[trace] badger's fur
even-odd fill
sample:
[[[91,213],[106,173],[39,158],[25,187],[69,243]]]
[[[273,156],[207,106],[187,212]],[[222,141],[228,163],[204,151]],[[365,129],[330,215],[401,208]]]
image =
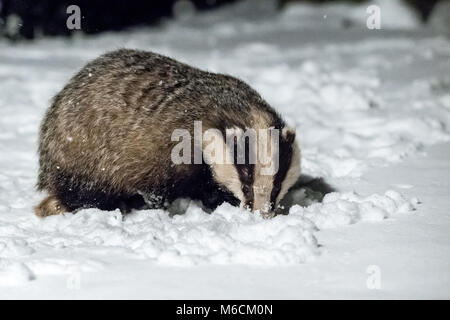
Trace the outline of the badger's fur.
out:
[[[164,56],[149,52],[123,49],[105,54],[89,63],[56,95],[41,124],[39,147],[39,166],[38,189],[47,191],[49,195],[34,210],[39,217],[74,211],[80,208],[93,207],[108,210],[119,208],[123,211],[146,206],[161,207],[181,196],[201,200],[206,208],[213,209],[224,201],[253,210],[272,211],[300,175],[300,154],[295,138],[295,131],[286,127],[285,122],[251,87],[234,77],[202,71]],[[203,131],[213,127],[224,133],[230,128],[275,128],[280,130],[279,149],[279,170],[273,175],[260,175],[261,165],[248,163],[240,164],[174,164],[171,160],[171,151],[178,142],[170,140],[173,129],[186,129],[193,135],[194,121],[202,121]],[[220,139],[215,141],[227,149],[226,143]]]

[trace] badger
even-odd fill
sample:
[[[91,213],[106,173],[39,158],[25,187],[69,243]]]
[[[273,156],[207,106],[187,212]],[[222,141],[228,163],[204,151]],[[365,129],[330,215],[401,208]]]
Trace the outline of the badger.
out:
[[[244,82],[232,76],[203,71],[154,52],[122,49],[101,55],[85,65],[54,98],[42,121],[39,136],[39,169],[37,190],[47,192],[47,197],[34,208],[36,216],[44,217],[94,207],[103,210],[120,210],[124,213],[143,208],[165,208],[178,198],[197,199],[209,213],[224,202],[272,217],[280,201],[300,176],[300,153],[295,132],[257,92]],[[201,134],[211,129],[224,135],[215,137],[214,143],[236,161],[237,139],[248,128],[278,130],[276,148],[268,146],[272,158],[277,160],[276,170],[263,174],[266,165],[257,161],[251,163],[249,155],[256,152],[244,134],[244,149],[247,153],[241,162],[188,161],[173,163],[174,149],[180,141],[173,138],[173,131],[180,130],[195,135],[195,122],[201,121]],[[184,159],[192,160],[198,151],[202,160],[206,160],[208,144],[198,138],[191,139],[194,155],[183,154]],[[235,145],[224,140],[230,129],[240,132],[234,136]],[[262,135],[257,134],[256,140],[262,140]]]

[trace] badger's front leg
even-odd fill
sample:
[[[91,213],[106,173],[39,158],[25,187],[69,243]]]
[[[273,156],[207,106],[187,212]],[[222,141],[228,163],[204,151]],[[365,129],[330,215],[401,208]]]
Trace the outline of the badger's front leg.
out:
[[[166,197],[163,195],[154,192],[154,191],[147,190],[145,191],[138,191],[138,193],[143,199],[145,203],[145,208],[152,209],[158,209],[165,208],[166,206]]]

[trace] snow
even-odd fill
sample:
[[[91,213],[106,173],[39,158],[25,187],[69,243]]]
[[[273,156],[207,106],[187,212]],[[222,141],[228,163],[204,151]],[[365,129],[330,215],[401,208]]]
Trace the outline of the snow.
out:
[[[414,198],[408,201],[398,192],[393,190],[387,190],[384,195],[374,194],[364,198],[353,192],[349,192],[341,194],[335,192],[329,193],[323,198],[322,203],[316,203],[311,205],[306,208],[298,205],[291,207],[290,211],[290,215],[300,214],[306,217],[313,222],[320,229],[331,228],[355,223],[359,221],[380,221],[399,213],[407,213],[415,209],[415,206],[419,203],[418,199]]]
[[[31,271],[25,264],[21,263],[14,262],[10,263],[0,260],[0,267],[1,265],[0,274],[0,283],[4,286],[20,286],[25,284],[29,281],[34,279],[33,273]]]
[[[43,38],[33,43],[10,43],[0,40],[0,242],[0,298],[276,298],[450,298],[449,208],[450,154],[450,42],[442,27],[423,28],[412,13],[398,1],[374,1],[381,9],[381,30],[366,29],[367,6],[333,5],[290,5],[282,13],[275,13],[273,1],[246,0],[202,16],[180,8],[180,18],[157,27],[89,37],[78,35],[73,39]],[[180,199],[168,210],[143,210],[122,218],[120,211],[106,212],[95,209],[41,219],[33,216],[32,207],[45,195],[35,192],[37,168],[37,136],[39,123],[51,98],[84,63],[102,53],[120,47],[137,48],[159,52],[208,70],[235,75],[248,82],[295,127],[302,151],[302,167],[308,184],[292,191],[284,201],[286,213],[269,220],[223,203],[213,214],[204,213],[198,204],[187,199]],[[373,270],[381,271],[381,290],[370,290],[366,281]]]

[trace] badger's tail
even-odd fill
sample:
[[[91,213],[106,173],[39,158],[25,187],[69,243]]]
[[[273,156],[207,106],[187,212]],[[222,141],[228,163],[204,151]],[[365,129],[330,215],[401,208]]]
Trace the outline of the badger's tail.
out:
[[[67,209],[56,196],[52,195],[51,195],[42,200],[40,204],[34,207],[34,211],[36,215],[36,216],[41,217],[47,217],[46,216],[62,214],[68,211]]]

